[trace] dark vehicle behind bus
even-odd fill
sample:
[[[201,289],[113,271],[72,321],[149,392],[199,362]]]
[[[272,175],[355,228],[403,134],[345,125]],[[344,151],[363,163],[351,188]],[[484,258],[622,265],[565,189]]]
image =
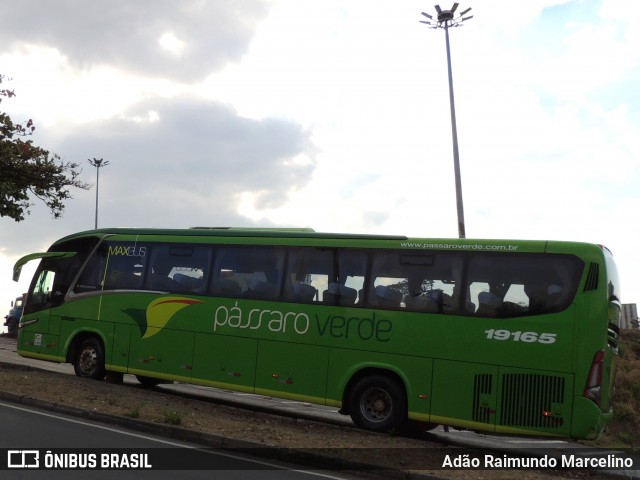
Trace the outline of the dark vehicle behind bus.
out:
[[[16,337],[18,332],[18,324],[20,319],[22,315],[24,299],[24,295],[16,298],[12,303],[12,307],[9,312],[4,318],[5,318],[4,326],[8,326],[8,335],[11,336]]]

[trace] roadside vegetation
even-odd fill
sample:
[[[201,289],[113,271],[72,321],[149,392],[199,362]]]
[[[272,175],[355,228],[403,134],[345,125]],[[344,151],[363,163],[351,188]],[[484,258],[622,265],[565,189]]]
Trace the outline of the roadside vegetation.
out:
[[[613,401],[614,415],[612,423],[607,431],[595,444],[599,446],[640,449],[640,330],[622,330],[621,335],[621,343],[615,385],[615,389]]]
[[[62,214],[67,200],[71,199],[70,187],[89,190],[90,186],[78,179],[82,171],[78,163],[64,161],[57,155],[35,145],[30,137],[34,134],[35,126],[31,119],[22,123],[15,123],[8,114],[0,110],[0,170],[2,174],[0,181],[0,217],[8,217],[18,222],[24,220],[33,205],[33,198],[40,200],[48,207],[55,218],[59,218]],[[15,96],[14,91],[1,86],[8,78],[0,73],[0,103]]]

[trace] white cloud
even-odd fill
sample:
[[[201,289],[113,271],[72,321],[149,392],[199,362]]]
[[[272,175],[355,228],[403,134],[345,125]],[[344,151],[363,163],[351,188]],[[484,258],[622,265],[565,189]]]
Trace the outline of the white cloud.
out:
[[[36,0],[21,0],[4,11],[0,21],[0,43],[8,49],[18,49],[24,44],[54,47],[65,54],[74,68],[89,69],[105,65],[147,77],[157,76],[185,81],[199,78],[229,62],[238,61],[245,52],[257,22],[268,12],[266,2],[262,0],[219,0],[212,2],[185,0],[177,3],[172,0],[94,0],[88,3],[75,0],[61,0],[55,3],[42,3]],[[157,43],[167,33],[174,35],[173,48],[180,41],[183,46],[181,55],[166,55],[166,44]]]
[[[178,56],[183,53],[187,44],[183,41],[178,38],[173,32],[167,32],[162,35],[158,40],[158,42],[163,49],[174,55]]]

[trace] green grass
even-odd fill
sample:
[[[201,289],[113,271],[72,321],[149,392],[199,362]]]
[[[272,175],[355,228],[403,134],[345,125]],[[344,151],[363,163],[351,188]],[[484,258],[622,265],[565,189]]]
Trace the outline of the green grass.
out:
[[[179,425],[182,423],[182,419],[181,415],[177,412],[176,411],[172,411],[170,412],[166,412],[164,415],[164,422],[170,424],[175,425]]]

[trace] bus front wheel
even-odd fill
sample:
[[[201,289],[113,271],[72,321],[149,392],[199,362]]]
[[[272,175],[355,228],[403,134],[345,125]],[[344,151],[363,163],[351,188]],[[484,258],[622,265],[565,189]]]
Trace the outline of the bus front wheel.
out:
[[[101,380],[105,377],[105,361],[103,349],[101,342],[94,337],[89,337],[82,342],[76,354],[74,361],[74,368],[76,375],[80,377]]]
[[[382,375],[371,375],[363,378],[356,383],[351,393],[349,408],[351,418],[356,425],[365,429],[380,432],[396,431],[402,429],[406,420],[407,412],[407,405],[406,398],[403,388],[392,378]]]

